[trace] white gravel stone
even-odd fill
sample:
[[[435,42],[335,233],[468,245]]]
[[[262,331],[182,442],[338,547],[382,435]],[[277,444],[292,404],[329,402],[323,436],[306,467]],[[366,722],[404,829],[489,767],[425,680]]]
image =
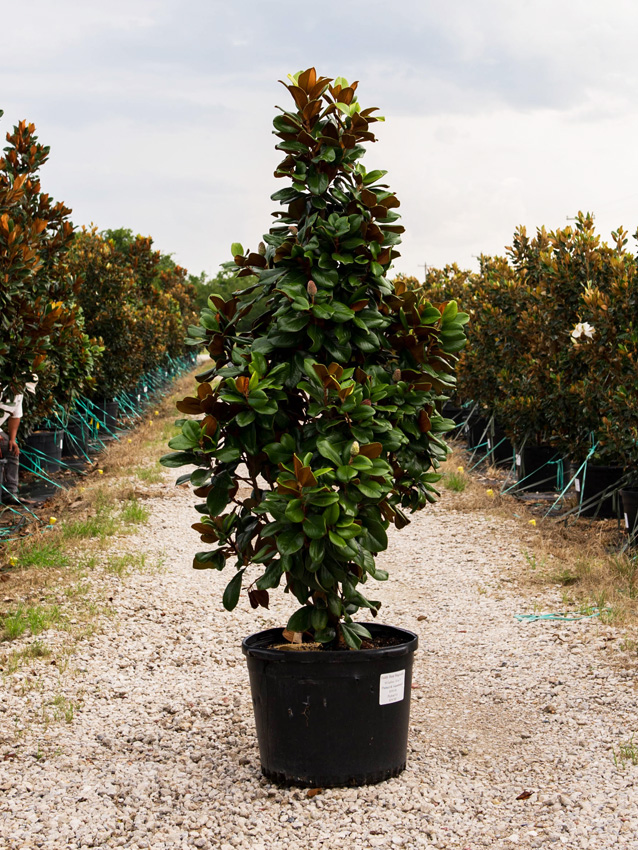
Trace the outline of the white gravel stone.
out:
[[[637,768],[614,762],[614,753],[638,731],[634,674],[620,667],[615,630],[592,619],[582,623],[516,622],[513,614],[532,610],[515,579],[525,565],[515,527],[489,516],[434,507],[415,516],[410,527],[392,535],[390,548],[378,561],[392,576],[377,594],[385,601],[381,620],[415,630],[421,638],[415,664],[408,766],[404,774],[383,784],[361,789],[328,789],[309,799],[303,790],[273,787],[261,777],[248,680],[240,645],[244,635],[285,622],[290,610],[290,598],[273,593],[271,610],[252,612],[245,599],[232,615],[222,610],[221,595],[229,576],[213,571],[192,571],[192,556],[202,545],[189,527],[197,518],[189,491],[166,487],[162,497],[147,502],[153,517],[137,536],[114,540],[114,550],[146,552],[148,562],[163,556],[164,570],[134,573],[124,581],[113,578],[107,589],[117,616],[81,642],[64,672],[44,659],[4,681],[0,721],[0,845],[8,850],[69,848],[307,850],[334,848],[437,848],[453,850],[545,847],[638,850]],[[52,718],[51,701],[60,695],[75,706],[71,722]],[[553,591],[543,600],[547,610],[560,608],[560,595]],[[35,675],[38,687],[23,686]]]

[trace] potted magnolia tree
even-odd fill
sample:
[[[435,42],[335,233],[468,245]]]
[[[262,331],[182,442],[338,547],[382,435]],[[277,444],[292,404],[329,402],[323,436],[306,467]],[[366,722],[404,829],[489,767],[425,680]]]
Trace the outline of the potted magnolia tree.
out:
[[[448,452],[441,435],[455,424],[436,413],[436,405],[453,391],[456,354],[463,346],[466,317],[453,302],[436,306],[386,277],[400,239],[396,197],[382,181],[385,171],[368,171],[360,164],[364,143],[374,141],[375,109],[361,109],[352,83],[320,77],[310,69],[291,78],[287,87],[295,106],[275,118],[274,126],[284,158],[275,173],[290,183],[272,197],[283,205],[258,251],[250,254],[236,243],[232,251],[241,276],[256,276],[257,282],[228,299],[212,294],[190,341],[207,347],[215,365],[199,377],[198,393],[178,403],[179,411],[197,417],[181,420],[182,433],[168,444],[175,451],[161,459],[165,466],[197,466],[177,480],[194,484],[201,520],[193,526],[210,548],[196,555],[193,567],[232,571],[222,602],[228,610],[234,609],[245,591],[253,608],[268,607],[270,591],[282,586],[297,602],[286,625],[248,637],[242,647],[248,659],[263,773],[274,780],[314,786],[372,783],[396,774],[405,767],[412,655],[418,642],[414,633],[354,619],[361,610],[374,620],[382,604],[366,588],[389,575],[375,564],[375,555],[388,547],[387,526],[401,528],[409,522],[405,510],[414,511],[436,500],[437,468]],[[259,314],[252,325],[245,320],[254,307]]]

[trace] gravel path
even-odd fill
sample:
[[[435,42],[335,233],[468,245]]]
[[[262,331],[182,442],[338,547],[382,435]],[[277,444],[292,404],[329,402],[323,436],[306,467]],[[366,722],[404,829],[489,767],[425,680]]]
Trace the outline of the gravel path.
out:
[[[529,592],[518,587],[517,580],[525,566],[518,530],[493,517],[436,507],[422,512],[408,528],[393,536],[390,549],[378,561],[392,576],[379,593],[386,606],[381,620],[418,631],[421,645],[416,657],[408,767],[402,776],[374,787],[326,790],[309,799],[305,791],[273,787],[260,777],[247,674],[239,643],[244,635],[285,621],[290,600],[276,597],[272,610],[256,617],[245,602],[230,616],[221,607],[221,591],[229,576],[191,570],[191,557],[202,544],[188,525],[197,519],[189,491],[166,487],[162,498],[151,500],[152,518],[139,535],[115,540],[114,547],[165,556],[165,569],[133,574],[110,589],[117,616],[80,644],[66,671],[43,659],[27,671],[5,678],[0,706],[0,846],[10,848],[246,848],[250,850],[298,850],[438,847],[462,850],[481,848],[638,848],[638,769],[629,762],[615,764],[613,753],[637,731],[635,674],[620,663],[618,633],[592,619],[571,625],[552,622],[517,623],[513,614],[532,610]],[[78,705],[72,717],[50,718],[55,699],[60,706]],[[559,595],[544,598],[545,610],[560,610]],[[35,676],[38,685],[27,690],[25,680]]]

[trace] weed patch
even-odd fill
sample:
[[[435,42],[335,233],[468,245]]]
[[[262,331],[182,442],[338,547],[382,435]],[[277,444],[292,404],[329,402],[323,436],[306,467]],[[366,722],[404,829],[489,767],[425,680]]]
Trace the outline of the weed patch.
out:
[[[149,519],[150,513],[149,509],[145,506],[140,504],[137,499],[134,498],[129,500],[127,504],[122,508],[121,515],[122,520],[128,524],[140,524],[144,523]]]

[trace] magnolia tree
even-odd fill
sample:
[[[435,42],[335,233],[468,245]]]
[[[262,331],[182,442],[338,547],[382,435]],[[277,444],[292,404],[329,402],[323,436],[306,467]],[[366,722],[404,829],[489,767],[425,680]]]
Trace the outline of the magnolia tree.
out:
[[[289,183],[272,197],[282,205],[257,252],[247,252],[237,243],[232,251],[241,276],[256,276],[256,283],[229,298],[212,294],[190,341],[207,347],[215,365],[200,377],[197,394],[178,403],[179,411],[199,418],[181,420],[182,433],[168,444],[175,451],[161,459],[165,466],[195,465],[197,469],[178,478],[195,484],[201,521],[192,526],[211,548],[196,555],[193,567],[234,571],[223,595],[223,606],[232,611],[245,587],[252,607],[268,607],[270,590],[282,585],[299,603],[287,624],[291,633],[308,633],[323,645],[359,648],[370,633],[352,618],[363,607],[375,617],[381,603],[364,592],[369,579],[384,580],[388,574],[375,565],[375,555],[387,548],[389,523],[401,528],[409,522],[405,512],[418,510],[436,499],[437,468],[448,452],[441,435],[455,424],[437,414],[435,404],[453,390],[456,355],[464,345],[466,316],[451,302],[437,306],[386,277],[404,228],[398,223],[398,199],[382,181],[386,171],[367,171],[360,162],[366,142],[374,142],[375,109],[362,109],[356,97],[356,83],[319,77],[312,68],[291,78],[287,87],[295,106],[275,117],[274,126],[283,158],[275,173]],[[244,331],[245,319],[257,305],[261,315]]]
[[[84,331],[83,317],[76,299],[80,282],[68,267],[68,254],[74,235],[69,216],[71,211],[61,203],[55,203],[41,188],[39,173],[49,156],[49,148],[39,142],[33,125],[22,121],[7,136],[8,144],[0,161],[0,335],[0,388],[9,394],[20,392],[36,370],[41,380],[35,398],[29,396],[24,425],[28,427],[62,406],[70,408],[75,397],[89,386],[94,362],[100,350]]]

